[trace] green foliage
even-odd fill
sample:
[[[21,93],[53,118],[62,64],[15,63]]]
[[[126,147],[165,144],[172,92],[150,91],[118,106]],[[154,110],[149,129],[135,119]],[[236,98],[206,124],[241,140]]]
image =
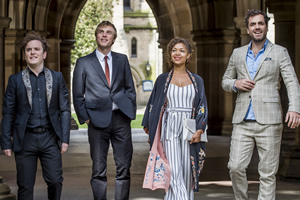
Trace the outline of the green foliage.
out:
[[[72,66],[74,66],[78,58],[86,55],[92,52],[97,46],[95,39],[95,30],[97,25],[103,20],[108,20],[112,18],[113,12],[113,0],[88,0],[82,9],[77,21],[75,31],[75,41],[76,39],[75,48],[72,50],[71,59]]]
[[[142,120],[144,115],[142,114],[137,114],[136,117],[136,119],[131,121],[131,128],[144,128],[141,126]]]

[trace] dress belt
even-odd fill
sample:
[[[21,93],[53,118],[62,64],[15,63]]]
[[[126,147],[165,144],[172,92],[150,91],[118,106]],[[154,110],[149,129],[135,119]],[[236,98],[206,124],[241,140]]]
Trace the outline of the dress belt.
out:
[[[39,133],[50,132],[54,130],[52,128],[48,128],[39,127],[35,128],[27,128],[27,131],[33,133]]]
[[[256,122],[256,120],[254,119],[245,119],[242,121],[247,122]]]

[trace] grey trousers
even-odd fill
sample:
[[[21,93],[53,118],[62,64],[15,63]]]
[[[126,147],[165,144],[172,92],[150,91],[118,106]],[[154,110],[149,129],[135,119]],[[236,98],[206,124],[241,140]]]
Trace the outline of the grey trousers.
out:
[[[257,147],[259,158],[258,170],[260,177],[260,182],[258,200],[275,200],[276,180],[275,176],[278,170],[281,140],[283,126],[282,124],[270,125],[265,125],[254,122],[243,122],[239,124],[234,124],[231,140],[230,155],[228,166],[232,183],[235,199],[240,200],[248,200],[248,184],[246,174],[246,170],[251,160],[255,144]]]

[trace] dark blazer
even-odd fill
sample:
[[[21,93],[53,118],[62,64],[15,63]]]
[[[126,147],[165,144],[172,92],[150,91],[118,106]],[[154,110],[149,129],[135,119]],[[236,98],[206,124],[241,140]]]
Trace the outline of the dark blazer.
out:
[[[161,74],[156,80],[154,87],[146,107],[142,123],[142,126],[148,128],[149,130],[150,147],[152,146],[156,131],[156,129],[161,111],[166,99],[167,91],[173,75],[173,70],[169,71],[171,72]],[[202,129],[204,133],[207,124],[208,116],[207,102],[205,93],[204,82],[202,78],[198,75],[194,73],[187,71],[191,80],[194,85],[196,92],[193,108],[195,112],[195,116],[191,117],[196,119],[196,130]]]
[[[109,87],[105,74],[96,55],[96,50],[88,55],[80,58],[77,60],[73,76],[73,101],[75,110],[80,124],[86,123],[84,122],[89,119],[95,127],[104,128],[108,126],[111,120],[112,112],[112,101],[119,107],[121,111],[131,119],[135,119],[136,113],[136,93],[128,60],[126,55],[114,52],[111,52],[112,58],[112,74],[111,87]]]
[[[167,91],[173,75],[173,69],[170,72],[162,74],[156,79],[155,84],[147,105],[142,123],[142,127],[143,126],[149,129],[150,148],[152,147],[153,141],[155,136],[160,114],[164,110],[161,108],[165,106]],[[207,102],[205,93],[204,82],[202,78],[198,75],[186,70],[194,86],[195,90],[195,96],[193,104],[193,113],[191,117],[196,120],[196,130],[202,129],[204,133],[207,124],[208,116]],[[192,170],[193,182],[194,186],[193,189],[196,193],[199,189],[199,176],[201,171],[203,167],[204,159],[206,157],[205,150],[205,143],[203,142],[196,143],[190,144],[191,172]]]
[[[1,132],[1,145],[2,149],[11,149],[15,152],[21,151],[22,143],[26,129],[28,119],[31,111],[32,97],[31,87],[28,67],[26,69],[16,74],[10,76],[9,79],[3,103],[3,113]],[[69,92],[67,88],[61,72],[56,72],[47,68],[44,68],[45,73],[47,97],[48,112],[50,120],[55,132],[62,143],[69,143],[70,131],[70,109],[68,97]],[[11,140],[11,135],[14,138]]]

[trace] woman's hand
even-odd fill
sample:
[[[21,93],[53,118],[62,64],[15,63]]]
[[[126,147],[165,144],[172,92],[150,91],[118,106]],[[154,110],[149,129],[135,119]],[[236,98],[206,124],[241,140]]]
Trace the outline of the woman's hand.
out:
[[[146,127],[143,128],[143,129],[146,134],[149,134],[149,129]]]
[[[149,129],[146,127],[143,128],[143,129],[145,133],[149,135]],[[148,138],[148,142],[150,145],[150,138]]]
[[[193,135],[190,141],[190,144],[195,143],[196,143],[200,142],[201,138],[201,134],[203,134],[203,130],[201,129],[200,129],[196,131]]]

